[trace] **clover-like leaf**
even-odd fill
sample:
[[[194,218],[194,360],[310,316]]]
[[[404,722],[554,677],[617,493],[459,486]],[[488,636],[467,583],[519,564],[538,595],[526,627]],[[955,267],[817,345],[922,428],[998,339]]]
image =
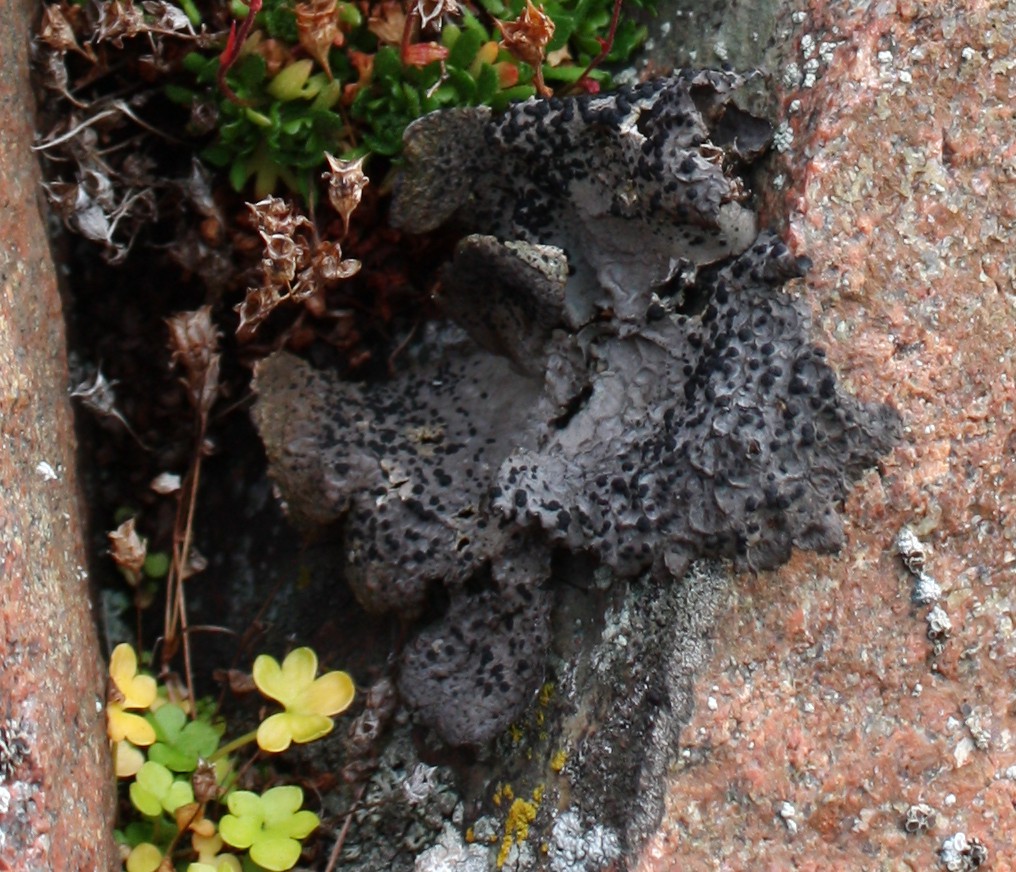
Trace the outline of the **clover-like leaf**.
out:
[[[156,698],[156,682],[152,677],[138,673],[136,655],[132,646],[122,642],[112,653],[109,670],[111,685],[107,709],[107,732],[112,742],[119,742],[126,739],[136,746],[147,746],[155,742],[155,733],[150,724],[141,716],[130,711],[147,709]]]
[[[149,759],[162,764],[174,772],[193,772],[197,767],[199,759],[208,757],[217,749],[222,731],[205,720],[199,719],[189,721],[183,709],[174,703],[169,703],[162,706],[150,716],[158,740],[149,749]]]
[[[253,861],[272,872],[283,872],[293,867],[299,858],[302,840],[320,824],[317,815],[307,810],[300,810],[303,800],[303,792],[299,787],[288,785],[270,789],[260,796],[248,791],[235,791],[229,795],[227,802],[230,812],[221,819],[219,829],[222,839],[234,847],[248,850]]]
[[[239,859],[235,854],[227,853],[221,853],[224,843],[221,835],[215,833],[209,836],[194,834],[192,838],[192,844],[198,855],[198,860],[188,866],[187,872],[242,872],[242,867]]]
[[[118,778],[127,778],[135,776],[145,761],[145,753],[125,739],[113,744],[113,754],[116,774]]]
[[[259,745],[264,751],[277,752],[285,750],[292,742],[303,743],[315,740],[329,733],[333,727],[331,716],[343,712],[351,703],[355,692],[352,680],[347,673],[335,670],[315,679],[318,662],[313,649],[303,647],[289,653],[281,666],[275,659],[267,655],[261,655],[254,661],[253,674],[255,684],[264,695],[281,703],[286,710],[268,718],[258,727],[257,740]]]
[[[154,844],[145,842],[137,845],[131,851],[127,858],[126,865],[126,872],[157,872],[163,860],[162,852]]]
[[[180,806],[194,802],[193,791],[189,782],[174,779],[172,772],[163,765],[153,761],[148,761],[141,768],[129,789],[130,798],[135,807],[145,815],[155,817],[165,811],[171,814]]]

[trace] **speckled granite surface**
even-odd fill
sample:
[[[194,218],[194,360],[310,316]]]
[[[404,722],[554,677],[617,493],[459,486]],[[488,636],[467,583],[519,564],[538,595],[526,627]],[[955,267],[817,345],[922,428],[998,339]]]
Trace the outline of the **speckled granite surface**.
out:
[[[30,146],[33,139],[27,51],[31,20],[37,6],[25,1],[5,4],[0,31],[0,109],[5,129],[0,141],[0,367],[0,869],[21,872],[104,870],[117,866],[110,831],[113,791],[102,713],[104,685],[89,602],[76,483],[73,432],[68,398],[64,326],[55,273],[38,204],[38,167]]]
[[[788,215],[792,247],[815,262],[802,290],[812,302],[816,335],[845,384],[863,400],[891,402],[905,419],[905,440],[853,492],[847,504],[847,544],[836,558],[800,553],[779,571],[740,578],[719,628],[712,660],[697,680],[696,713],[681,735],[681,761],[669,778],[666,820],[638,862],[639,871],[713,869],[930,869],[974,862],[973,851],[938,853],[958,831],[984,844],[992,870],[1016,868],[1016,638],[1014,632],[1016,565],[1016,453],[1014,327],[1016,323],[1016,125],[1013,118],[1016,11],[1004,2],[904,3],[812,3],[786,8],[783,24],[794,31],[774,70],[788,124],[780,133],[779,189],[771,192],[767,211],[774,222]],[[928,549],[926,569],[944,588],[939,604],[952,625],[939,654],[927,636],[929,607],[911,604],[912,579],[895,552],[894,539],[902,524],[911,524]],[[935,827],[903,826],[909,807],[922,803],[934,810]]]

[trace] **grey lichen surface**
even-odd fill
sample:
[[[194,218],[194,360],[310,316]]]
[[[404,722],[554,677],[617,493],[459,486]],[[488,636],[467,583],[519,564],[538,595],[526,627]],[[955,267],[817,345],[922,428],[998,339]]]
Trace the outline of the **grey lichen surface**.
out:
[[[641,85],[611,96],[522,102],[496,118],[483,108],[458,110],[421,118],[406,133],[406,162],[393,208],[396,222],[417,233],[451,222],[467,232],[442,280],[446,312],[461,328],[432,329],[414,351],[415,362],[388,384],[355,385],[282,354],[258,368],[256,417],[280,488],[295,515],[319,523],[343,518],[351,583],[366,606],[415,616],[437,587],[445,589],[449,604],[442,618],[421,629],[407,647],[399,688],[430,724],[452,743],[482,743],[505,726],[539,682],[546,641],[546,582],[553,547],[593,554],[622,577],[651,568],[658,578],[679,577],[695,556],[730,557],[752,568],[770,568],[788,559],[792,547],[834,550],[844,537],[836,509],[853,479],[891,445],[897,424],[892,412],[845,396],[819,350],[809,342],[807,308],[780,288],[804,268],[772,234],[757,235],[741,169],[766,147],[770,127],[735,104],[742,79],[729,73],[695,72]]]
[[[438,583],[454,590],[506,549],[509,538],[518,534],[488,510],[490,483],[502,460],[518,446],[540,397],[540,382],[516,376],[505,359],[482,352],[457,329],[436,330],[430,342],[415,349],[415,363],[396,380],[370,386],[340,379],[289,354],[276,354],[258,365],[256,386],[260,399],[253,412],[291,516],[305,526],[324,526],[343,519],[347,561],[346,576],[361,602],[373,612],[393,610],[409,616],[421,608],[429,586]]]
[[[547,428],[534,447],[519,447],[503,463],[494,488],[494,509],[524,526],[537,521],[550,541],[573,550],[591,550],[623,577],[651,567],[658,576],[679,576],[695,556],[729,556],[752,568],[773,568],[789,559],[792,545],[821,552],[839,548],[844,537],[835,505],[845,496],[849,483],[890,444],[894,418],[882,407],[861,405],[840,391],[822,353],[809,342],[805,308],[777,287],[782,280],[797,275],[797,265],[777,238],[765,235],[725,269],[700,275],[695,291],[709,301],[699,314],[683,314],[672,300],[649,303],[643,325],[595,324],[562,341],[581,348],[582,371],[567,375],[571,382],[587,379],[566,426]]]

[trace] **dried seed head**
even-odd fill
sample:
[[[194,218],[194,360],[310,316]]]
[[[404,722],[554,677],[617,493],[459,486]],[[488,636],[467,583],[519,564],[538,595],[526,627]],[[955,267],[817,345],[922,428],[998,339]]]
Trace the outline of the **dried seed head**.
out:
[[[256,288],[248,288],[244,301],[235,307],[240,319],[236,332],[237,338],[241,341],[248,341],[253,337],[261,323],[265,320],[278,305],[288,298],[288,294],[280,295],[277,288],[273,286],[264,286]]]
[[[265,256],[262,261],[262,266],[265,272],[265,277],[268,283],[280,285],[289,283],[294,279],[298,267],[306,254],[306,249],[295,241],[292,237],[279,233],[268,235],[262,231],[261,235],[265,244]]]
[[[331,48],[341,46],[344,41],[344,35],[339,26],[339,21],[337,0],[309,0],[309,2],[297,3],[294,10],[300,46],[324,69],[330,81],[333,77],[328,56]]]
[[[382,678],[368,689],[364,695],[364,710],[351,722],[347,732],[346,743],[347,749],[352,757],[364,756],[371,752],[394,713],[397,701],[396,691],[393,682],[386,678]]]
[[[120,2],[120,0],[108,0],[108,2],[98,3],[98,18],[95,42],[109,41],[117,48],[123,48],[123,39],[133,37],[144,30],[144,16],[141,7],[130,2]]]
[[[206,803],[217,799],[222,792],[218,784],[214,765],[205,760],[199,760],[198,765],[191,778],[195,800],[200,803]]]
[[[84,49],[79,45],[72,26],[65,15],[61,4],[44,5],[42,19],[38,33],[38,38],[61,56],[69,51],[73,51],[94,62],[95,58],[94,52],[89,45]]]
[[[228,685],[230,692],[236,695],[241,696],[249,694],[256,690],[256,686],[253,680],[251,673],[236,669],[229,669],[227,670],[216,670],[214,674],[216,681],[224,682]]]
[[[215,401],[219,387],[220,356],[218,352],[219,332],[211,320],[211,306],[204,306],[194,311],[178,313],[166,319],[170,334],[169,346],[172,353],[172,364],[181,366],[184,371],[183,383],[187,389],[189,400],[196,411],[203,416],[207,415]]]
[[[187,17],[179,7],[164,0],[145,0],[144,4],[118,0],[96,3],[99,11],[98,30],[94,42],[109,41],[118,49],[123,47],[123,38],[131,38],[143,34],[164,34],[193,33],[193,29]]]
[[[115,530],[107,534],[110,545],[110,554],[130,584],[136,587],[147,553],[146,542],[136,533],[134,517],[124,522]]]
[[[197,549],[192,547],[190,551],[188,559],[180,571],[181,580],[185,580],[203,571],[207,568],[208,561]]]
[[[546,48],[552,38],[555,27],[553,20],[544,12],[542,6],[539,9],[533,5],[532,0],[526,0],[526,6],[514,22],[506,22],[494,19],[502,35],[502,45],[518,59],[532,66],[535,71],[540,71],[545,58]]]
[[[281,234],[292,237],[300,227],[311,227],[310,221],[304,216],[293,211],[293,207],[284,200],[280,198],[270,196],[256,203],[247,205],[253,214],[257,223],[258,229],[270,234]]]
[[[126,697],[111,676],[106,681],[106,700],[108,704],[113,703],[122,703],[126,701]]]
[[[440,21],[444,16],[461,14],[461,8],[456,0],[415,0],[414,9],[420,21],[421,29],[426,29],[433,21]]]
[[[367,25],[367,29],[376,36],[381,44],[398,45],[406,25],[406,12],[399,0],[382,0],[381,3],[371,5],[371,12]],[[351,53],[350,59],[362,74],[359,68],[367,59],[361,52]]]
[[[363,189],[370,181],[362,169],[364,157],[351,161],[338,159],[326,152],[325,156],[331,169],[322,174],[322,179],[328,182],[328,197],[331,204],[343,219],[344,235],[348,232],[350,216],[360,203]]]
[[[336,242],[325,241],[320,244],[313,257],[312,265],[315,272],[326,282],[333,282],[348,278],[357,273],[361,267],[361,263],[355,259],[343,259],[340,244]]]
[[[981,867],[987,862],[988,856],[987,849],[980,840],[975,837],[968,837],[962,832],[957,832],[944,841],[939,850],[939,858],[941,863],[948,872],[970,872]]]
[[[935,605],[926,616],[927,629],[926,636],[933,644],[933,650],[936,655],[940,654],[944,649],[945,644],[951,634],[952,626],[947,613],[940,606]]]
[[[92,382],[84,381],[75,387],[70,396],[80,399],[89,410],[101,416],[115,418],[122,421],[120,413],[116,408],[116,399],[114,388],[118,382],[108,380],[98,368]]]

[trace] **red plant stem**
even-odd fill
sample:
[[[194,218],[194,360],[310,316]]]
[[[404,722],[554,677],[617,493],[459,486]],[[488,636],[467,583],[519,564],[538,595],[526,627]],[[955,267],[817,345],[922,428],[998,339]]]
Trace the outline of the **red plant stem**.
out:
[[[404,65],[405,63],[418,13],[417,4],[414,3],[406,16],[400,44],[400,59]]]
[[[230,32],[225,49],[220,56],[219,68],[217,78],[220,89],[232,103],[243,106],[249,105],[248,101],[241,100],[231,88],[226,80],[226,75],[238,59],[240,51],[248,36],[257,15],[262,7],[263,0],[242,0],[248,7],[248,14],[238,28],[235,20],[231,25]]]
[[[613,47],[622,6],[623,0],[614,0],[614,5],[610,24],[607,37],[601,41],[601,52],[590,63],[576,81],[575,85],[581,83],[588,75],[593,70],[607,57]]]

